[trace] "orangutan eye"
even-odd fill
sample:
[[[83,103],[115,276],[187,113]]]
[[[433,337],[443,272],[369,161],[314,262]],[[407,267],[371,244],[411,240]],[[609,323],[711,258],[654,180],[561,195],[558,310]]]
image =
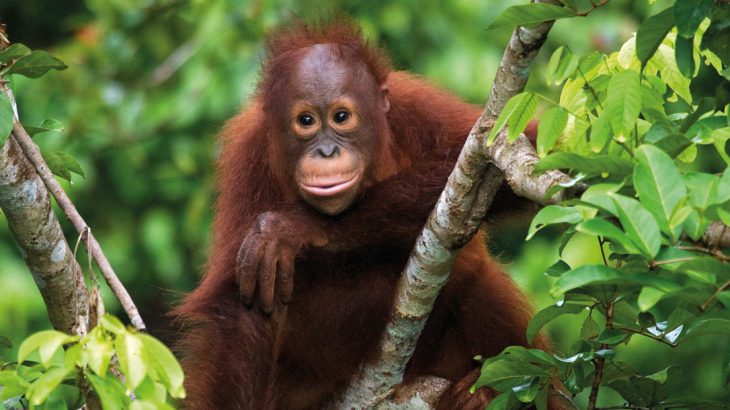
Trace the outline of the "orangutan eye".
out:
[[[298,118],[297,120],[300,125],[307,127],[311,126],[315,124],[315,120],[313,116],[309,114],[301,114]]]
[[[335,113],[333,118],[334,122],[340,124],[345,122],[350,118],[350,114],[346,111],[340,110]]]

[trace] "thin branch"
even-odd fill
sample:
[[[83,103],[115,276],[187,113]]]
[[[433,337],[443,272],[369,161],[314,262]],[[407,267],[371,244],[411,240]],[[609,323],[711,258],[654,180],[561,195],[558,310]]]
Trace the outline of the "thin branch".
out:
[[[597,400],[597,398],[600,387],[603,374],[603,370],[605,365],[605,358],[599,357],[594,360],[595,368],[594,377],[592,385],[587,408],[591,410],[595,409]],[[613,320],[614,306],[612,302],[609,302],[606,308],[606,328],[613,328]],[[601,345],[601,349],[608,349],[609,345],[605,343]]]
[[[604,248],[603,246],[605,242],[604,241],[600,236],[597,236],[597,238],[599,245],[600,250],[603,262],[605,266],[608,266],[608,264]]]
[[[88,226],[53,175],[43,158],[38,147],[22,126],[16,116],[12,132],[13,140],[17,142],[25,156],[31,163],[39,176],[78,233],[82,234],[86,231]],[[114,271],[94,236],[87,231],[88,235],[81,235],[86,247],[96,261],[110,288],[117,298],[129,317],[133,326],[140,331],[146,331],[145,325],[133,301]],[[14,100],[13,92],[5,86],[3,90],[13,102]]]
[[[678,345],[668,341],[661,335],[655,335],[641,331],[628,327],[621,326],[615,325],[614,328],[618,329],[634,334],[643,336],[661,343],[665,344],[670,347],[674,348]]]
[[[662,265],[669,264],[684,262],[691,261],[699,258],[697,257],[677,257],[679,258],[675,258],[664,260],[654,261],[650,263],[650,269],[653,269],[657,267]]]
[[[720,293],[729,288],[730,288],[730,280],[728,280],[719,287],[716,290],[701,306],[700,309],[702,312],[706,311],[709,307],[714,301]]]
[[[682,250],[693,251],[707,254],[723,262],[730,262],[730,256],[725,255],[724,253],[719,250],[714,250],[701,246],[694,245],[692,246],[676,246],[676,248]]]
[[[576,16],[579,16],[584,17],[596,9],[601,7],[605,5],[610,1],[608,0],[603,0],[598,3],[593,3],[593,1],[591,1],[591,5],[592,7],[582,12],[576,12]]]

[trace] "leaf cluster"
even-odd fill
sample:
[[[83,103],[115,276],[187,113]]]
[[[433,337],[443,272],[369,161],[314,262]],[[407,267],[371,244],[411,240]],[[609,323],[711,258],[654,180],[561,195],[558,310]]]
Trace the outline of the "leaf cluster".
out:
[[[506,105],[490,135],[490,143],[506,125],[510,142],[518,137],[537,110],[539,99],[550,107],[543,113],[538,130],[537,149],[541,158],[534,171],[563,170],[572,176],[571,182],[550,189],[548,196],[580,182],[588,188],[577,198],[543,208],[532,220],[527,240],[549,225],[563,225],[560,252],[576,234],[595,237],[604,263],[571,266],[562,258],[545,273],[556,278],[550,293],[561,301],[538,312],[528,327],[527,336],[531,342],[546,324],[563,315],[577,315],[583,319],[579,340],[568,358],[513,346],[483,363],[482,376],[474,387],[488,386],[502,393],[488,409],[520,408],[530,403],[544,409],[552,380],[561,380],[567,400],[588,394],[588,408],[595,408],[598,391],[605,385],[622,396],[625,408],[725,408],[725,404],[675,397],[676,387],[682,380],[681,369],[670,363],[651,375],[641,374],[617,358],[617,349],[637,337],[674,347],[703,335],[730,335],[730,257],[719,243],[709,242],[704,233],[711,224],[730,225],[730,158],[725,148],[730,137],[730,54],[727,46],[730,35],[730,4],[705,0],[680,1],[642,22],[637,33],[615,53],[575,55],[566,47],[557,48],[550,59],[546,75],[547,84],[563,88],[557,103],[529,91],[516,95]],[[496,20],[501,24],[530,24],[583,14],[573,2],[563,1],[565,7],[525,5],[510,9]],[[730,388],[730,351],[720,354],[722,385]],[[696,91],[709,72],[715,83],[711,93]],[[708,167],[702,157],[709,155],[722,165]]]
[[[94,395],[99,399],[104,409],[174,409],[172,400],[185,398],[182,369],[174,356],[166,346],[152,336],[142,334],[124,326],[118,319],[108,314],[100,318],[99,324],[84,337],[72,336],[53,330],[40,331],[26,338],[19,347],[17,361],[0,365],[0,402],[7,408],[54,409],[64,408],[75,409],[84,405],[85,398]]]

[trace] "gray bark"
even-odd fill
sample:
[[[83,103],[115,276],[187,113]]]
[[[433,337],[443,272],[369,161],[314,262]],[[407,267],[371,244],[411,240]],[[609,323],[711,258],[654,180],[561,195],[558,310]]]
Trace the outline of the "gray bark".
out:
[[[59,223],[51,207],[50,194],[14,139],[10,137],[0,150],[0,204],[23,257],[43,297],[51,324],[58,330],[71,334],[84,334],[88,327],[88,302],[85,283],[80,269],[64,236]]]

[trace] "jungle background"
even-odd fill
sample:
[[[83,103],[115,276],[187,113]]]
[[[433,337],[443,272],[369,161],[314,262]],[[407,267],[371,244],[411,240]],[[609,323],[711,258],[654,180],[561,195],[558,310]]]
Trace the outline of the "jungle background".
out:
[[[485,27],[501,10],[519,1],[360,1],[106,0],[0,0],[0,21],[6,24],[11,41],[52,52],[70,67],[32,81],[16,75],[14,87],[24,124],[35,125],[50,117],[64,125],[62,131],[43,133],[34,138],[45,152],[68,152],[82,164],[86,178],[74,176],[72,183],[61,182],[90,226],[140,310],[152,334],[171,344],[176,333],[165,315],[184,293],[193,289],[203,271],[210,235],[211,212],[215,196],[216,134],[224,122],[245,104],[256,84],[260,64],[265,55],[263,40],[265,34],[294,15],[309,19],[341,12],[355,19],[374,43],[387,48],[396,68],[415,72],[475,103],[484,103],[506,43],[511,33],[510,29],[485,31]],[[563,44],[578,55],[595,49],[602,52],[616,51],[646,17],[665,7],[660,0],[654,4],[618,0],[584,18],[557,22],[538,60],[526,89],[550,95],[542,74],[552,51]],[[558,259],[557,231],[549,229],[523,244],[529,218],[519,218],[492,225],[490,246],[538,310],[555,302],[548,294],[552,279],[542,273]],[[668,362],[683,366],[686,392],[699,397],[730,400],[730,394],[720,386],[720,362],[710,352],[725,352],[730,342],[722,337],[708,337],[674,348],[639,339],[617,353],[648,375]],[[14,346],[34,331],[50,328],[42,299],[4,221],[0,225],[0,334],[10,338]],[[558,352],[565,350],[580,337],[580,320],[565,316],[547,327]],[[562,255],[574,263],[599,262],[601,257],[593,241],[577,236]],[[109,311],[123,317],[114,297],[104,297]],[[77,237],[70,225],[64,225],[70,244]],[[0,351],[6,357],[15,353]],[[79,260],[86,260],[81,249]]]

